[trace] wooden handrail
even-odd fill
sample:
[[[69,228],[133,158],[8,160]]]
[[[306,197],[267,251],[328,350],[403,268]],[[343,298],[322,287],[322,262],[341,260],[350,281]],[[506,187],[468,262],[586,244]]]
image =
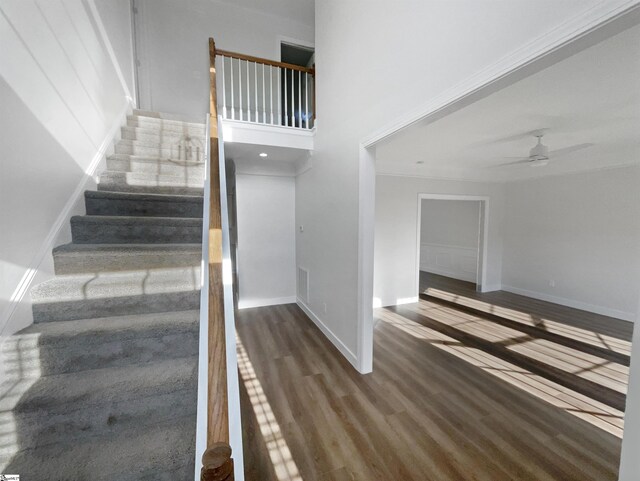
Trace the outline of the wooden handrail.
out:
[[[224,296],[222,265],[222,223],[220,189],[220,164],[218,145],[219,141],[218,130],[215,58],[216,52],[214,40],[209,38],[210,71],[210,203],[209,226],[209,261],[208,270],[209,274],[208,297],[208,363],[207,422],[207,447],[202,458],[201,481],[230,481],[234,480],[232,453],[229,444],[229,426],[225,329]]]
[[[276,61],[266,59],[224,50],[216,50],[215,55],[238,59],[276,67],[284,68],[311,74],[313,77],[315,74],[315,69],[310,67],[304,67],[292,64]]]

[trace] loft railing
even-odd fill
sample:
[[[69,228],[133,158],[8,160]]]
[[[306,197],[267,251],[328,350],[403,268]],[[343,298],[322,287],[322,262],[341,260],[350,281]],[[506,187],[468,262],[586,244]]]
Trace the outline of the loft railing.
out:
[[[222,50],[216,50],[217,66],[220,74],[218,80],[218,106],[224,119],[310,130],[315,124],[315,69]]]
[[[202,287],[207,289],[207,313],[208,357],[206,383],[207,401],[206,416],[207,420],[206,441],[206,448],[203,455],[200,476],[201,481],[234,481],[234,466],[230,444],[229,425],[229,402],[227,378],[227,348],[225,326],[225,290],[223,280],[223,243],[224,229],[222,208],[221,192],[224,188],[224,178],[221,174],[219,148],[215,58],[216,53],[214,40],[209,38],[210,74],[210,99],[209,200],[208,232],[208,282]]]

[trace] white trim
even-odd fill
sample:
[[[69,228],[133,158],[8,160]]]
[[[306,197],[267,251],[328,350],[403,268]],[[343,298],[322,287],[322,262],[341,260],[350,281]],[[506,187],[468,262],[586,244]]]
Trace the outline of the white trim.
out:
[[[445,244],[433,243],[421,242],[420,247],[428,246],[444,248],[449,248],[461,250],[470,250],[477,251],[477,247],[461,246],[463,245]]]
[[[442,181],[468,182],[473,183],[503,184],[509,182],[505,180],[498,180],[494,179],[490,180],[486,180],[470,178],[464,177],[466,178],[449,177],[436,175],[422,174],[409,174],[388,172],[380,171],[376,171],[376,176],[395,177],[417,179],[424,179]]]
[[[305,313],[310,319],[322,332],[340,352],[352,365],[358,371],[358,364],[356,355],[325,325],[323,321],[318,318],[306,304],[299,299],[297,299],[297,304]]]
[[[508,292],[565,306],[598,314],[615,318],[630,322],[634,322],[636,318],[636,313],[627,312],[611,308],[591,304],[571,299],[551,295],[535,291],[528,290],[506,285],[502,285],[502,290]]]
[[[315,128],[309,129],[302,129],[298,128],[258,123],[246,121],[223,119],[218,129],[223,131],[227,142],[235,142],[259,145],[286,147],[310,151],[314,151]]]
[[[482,291],[484,293],[498,291],[502,290],[502,285],[498,284],[488,284],[490,285],[483,286]]]
[[[373,371],[373,330],[374,326],[373,313],[373,294],[375,218],[375,157],[373,151],[360,145],[359,150],[358,189],[358,240],[357,311],[357,345],[358,371],[363,374]]]
[[[423,174],[413,174],[394,172],[376,171],[376,176],[393,177],[416,179],[424,179],[442,181],[500,184],[506,184],[522,182],[528,182],[553,177],[569,176],[618,169],[628,168],[640,165],[640,160],[635,160],[614,165],[596,166],[565,172],[550,172],[547,170],[537,169],[541,173],[535,176],[521,178],[507,179],[502,178],[500,179],[492,178],[487,180],[480,177],[451,177],[439,175]]]
[[[294,178],[298,175],[294,172],[274,172],[262,171],[248,172],[244,172],[241,170],[236,171],[236,175],[248,176],[271,177],[285,177]]]
[[[240,300],[238,303],[238,310],[258,307],[262,307],[278,305],[296,303],[298,300],[296,296],[288,296],[290,297],[270,298],[262,299]]]
[[[10,298],[10,302],[4,311],[1,321],[0,332],[3,336],[13,334],[9,332],[5,333],[4,329],[8,326],[18,306],[22,302],[32,286],[33,281],[41,270],[42,264],[48,254],[50,256],[63,227],[68,225],[74,209],[82,199],[83,193],[95,182],[94,177],[97,173],[101,164],[105,164],[106,155],[119,138],[120,129],[126,122],[126,116],[131,110],[130,98],[127,98],[115,120],[102,142],[73,192],[68,199],[52,226],[36,254],[26,269],[25,273]]]
[[[579,45],[572,45],[578,40],[597,30],[605,27],[615,19],[632,13],[640,7],[638,0],[604,1],[571,18],[545,34],[533,40],[427,102],[407,114],[401,116],[365,137],[362,142],[365,147],[370,147],[384,139],[409,126],[440,113],[446,113],[446,110],[503,79],[536,62],[548,63],[548,65],[540,65],[540,69],[553,64],[552,55],[562,48],[568,48],[567,56],[579,51]],[[496,90],[503,87],[496,86]]]

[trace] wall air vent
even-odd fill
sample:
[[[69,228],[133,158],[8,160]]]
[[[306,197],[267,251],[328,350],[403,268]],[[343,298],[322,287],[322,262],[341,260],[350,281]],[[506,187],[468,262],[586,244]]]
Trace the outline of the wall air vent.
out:
[[[297,276],[297,296],[299,300],[308,305],[309,301],[309,274],[307,270],[301,267],[298,267]]]

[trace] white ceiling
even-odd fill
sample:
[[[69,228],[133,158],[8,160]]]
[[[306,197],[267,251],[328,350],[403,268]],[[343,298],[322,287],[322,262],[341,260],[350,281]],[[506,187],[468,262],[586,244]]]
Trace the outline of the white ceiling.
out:
[[[315,23],[315,0],[218,0],[225,3],[229,3],[241,7],[259,11],[268,14],[290,19],[308,26],[314,27]]]
[[[380,173],[458,179],[507,181],[582,171],[640,162],[640,26],[636,26],[562,61],[430,124],[419,123],[404,130],[376,146],[376,170]],[[540,128],[550,129],[542,140],[552,151],[577,144],[594,143],[592,147],[551,159],[547,166],[535,168],[527,165],[497,166],[512,160],[507,157],[526,157],[536,141],[529,133]]]
[[[225,158],[234,161],[236,166],[236,172],[242,174],[283,175],[287,176],[294,175],[301,165],[308,157],[308,150],[283,147],[261,145],[232,142],[225,142],[224,146],[225,152]],[[266,153],[267,157],[260,157],[259,153]]]

